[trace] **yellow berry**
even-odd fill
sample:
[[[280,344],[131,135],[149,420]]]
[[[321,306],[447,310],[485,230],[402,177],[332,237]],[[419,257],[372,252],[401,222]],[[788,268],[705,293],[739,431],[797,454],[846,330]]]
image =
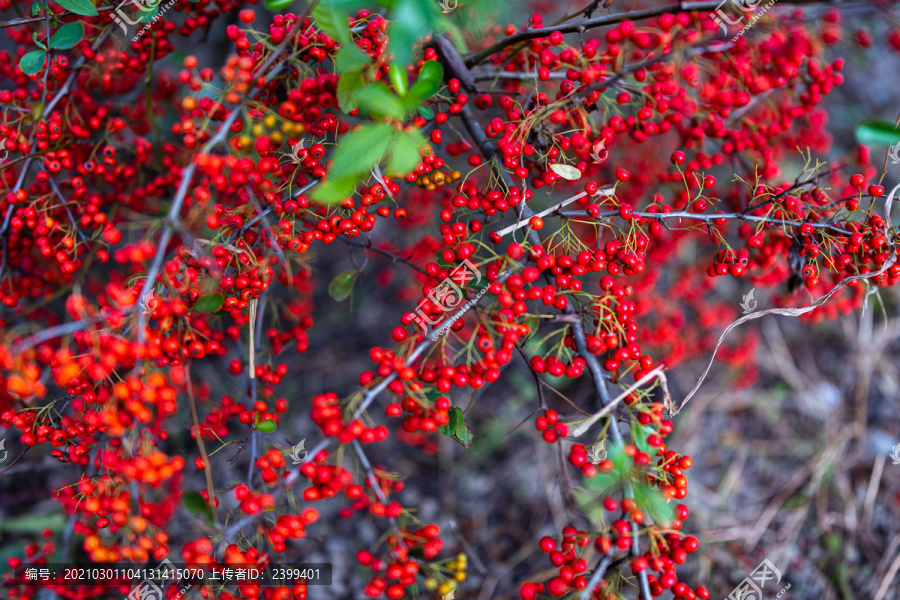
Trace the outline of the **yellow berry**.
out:
[[[281,145],[284,139],[281,133],[276,131],[269,134],[269,137],[275,145]]]
[[[430,577],[425,580],[424,584],[427,591],[433,591],[439,586],[435,578]]]
[[[466,580],[466,572],[461,570],[456,572],[455,577],[456,581],[458,582],[462,582]]]
[[[266,127],[271,130],[275,128],[277,124],[277,120],[275,115],[270,114],[265,117],[264,122]]]
[[[261,125],[257,123],[252,126],[251,130],[254,135],[258,137],[262,137],[266,133],[265,130],[262,125]]]

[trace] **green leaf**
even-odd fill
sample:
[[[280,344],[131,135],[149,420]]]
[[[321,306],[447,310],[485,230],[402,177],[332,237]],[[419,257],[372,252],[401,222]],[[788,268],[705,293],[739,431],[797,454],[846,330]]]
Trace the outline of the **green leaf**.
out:
[[[63,8],[71,12],[84,16],[96,16],[99,14],[94,4],[89,0],[56,0],[57,3]]]
[[[154,9],[146,14],[142,18],[141,16],[140,22],[144,23],[148,23],[152,21],[157,15],[159,11],[158,4]],[[140,12],[145,12],[142,8]]]
[[[410,95],[415,97],[419,103],[424,102],[435,94],[443,86],[443,67],[438,61],[427,61],[421,69],[417,80],[410,90]]]
[[[647,442],[647,437],[655,432],[651,425],[641,425],[632,421],[631,426],[634,441],[639,451],[645,452],[652,457],[656,454],[657,449],[651,446]]]
[[[420,149],[425,145],[426,141],[421,131],[417,129],[410,130],[412,131],[396,132],[392,146],[392,152],[390,160],[388,164],[388,172],[403,175],[410,173],[421,161]]]
[[[405,104],[398,96],[394,95],[384,83],[378,82],[367,86],[357,94],[356,101],[362,115],[369,116],[386,116],[399,119],[403,118],[407,110]]]
[[[43,7],[43,5],[39,2],[33,2],[32,5],[32,16],[35,16],[39,14]]]
[[[894,128],[893,122],[881,121],[874,120],[864,122],[858,125],[855,131],[856,137],[858,142],[863,145],[885,145],[889,146],[894,144],[900,140],[900,130]]]
[[[434,15],[434,9],[422,0],[397,0],[390,17],[391,26],[389,38],[389,47],[394,56],[394,60],[404,65],[410,63],[413,57],[413,47],[418,38],[428,35],[431,31],[430,23]],[[435,2],[436,7],[440,4]]]
[[[264,433],[271,433],[275,431],[277,426],[276,422],[270,419],[266,419],[258,423],[256,427],[257,430]]]
[[[439,430],[444,434],[454,439],[464,447],[469,448],[472,442],[473,436],[468,426],[465,422],[463,412],[459,407],[452,407],[448,413],[449,419],[448,424],[440,427]]]
[[[225,298],[223,294],[219,293],[214,293],[199,297],[193,307],[194,311],[205,313],[214,313],[221,309],[224,303]]]
[[[189,513],[202,516],[209,526],[213,526],[213,515],[211,507],[201,495],[195,491],[184,493],[182,501]]]
[[[405,67],[400,63],[396,61],[392,61],[389,67],[389,78],[394,89],[397,93],[401,97],[406,95],[408,90],[408,76]]]
[[[64,25],[57,30],[50,38],[50,47],[59,50],[63,50],[72,48],[82,40],[84,35],[84,26],[79,22],[72,22]]]
[[[427,120],[431,120],[435,118],[435,114],[433,110],[429,107],[424,105],[420,105],[417,109],[420,115]]]
[[[339,203],[352,194],[359,180],[357,177],[346,177],[341,179],[334,178],[330,178],[320,182],[314,189],[311,198],[315,201],[324,204],[334,204]]]
[[[332,165],[327,180],[317,185],[311,198],[317,202],[330,203],[337,203],[352,194],[357,184],[370,173],[373,166],[377,165],[385,154],[395,131],[390,125],[384,124],[366,125],[355,133],[341,137],[339,145],[333,157]]]
[[[25,54],[20,58],[19,66],[23,73],[27,75],[33,75],[39,72],[44,66],[46,55],[43,50],[36,50]]]
[[[295,0],[266,0],[265,7],[269,10],[278,11],[291,5]],[[190,0],[193,1],[200,1],[198,0]]]
[[[33,41],[37,46],[45,51],[47,50],[47,46],[43,40],[44,36],[39,36],[37,32],[33,32],[32,37]]]
[[[360,272],[356,270],[349,270],[339,274],[329,283],[328,290],[329,296],[335,300],[342,301],[349,296]]]
[[[50,514],[36,514],[17,517],[10,517],[6,518],[0,522],[0,531],[10,533],[33,534],[39,534],[46,529],[57,532],[64,530],[66,525],[66,519],[61,513],[54,513]]]
[[[334,62],[336,69],[339,73],[347,73],[353,71],[357,71],[370,63],[370,58],[357,47],[351,43],[341,47],[335,55]]]
[[[528,325],[529,329],[529,333],[526,335],[526,339],[531,337],[536,333],[539,327],[541,319],[537,315],[531,314],[527,314],[523,319],[524,324]]]
[[[666,500],[662,493],[642,481],[638,481],[634,489],[634,499],[640,509],[648,514],[654,523],[660,524],[666,527],[671,524],[674,519],[674,505]]]
[[[345,46],[351,44],[351,36],[347,21],[347,15],[339,11],[332,0],[321,0],[312,11],[311,15],[315,22],[318,29]]]
[[[358,72],[342,73],[338,82],[336,92],[339,106],[343,112],[348,113],[358,107],[357,98],[358,94],[366,87],[366,81],[364,76]]]
[[[385,154],[395,132],[394,128],[386,124],[374,124],[365,126],[353,134],[342,136],[333,158],[333,165],[329,173],[329,178],[333,177],[339,181],[354,177],[360,179],[369,174],[373,166],[377,164]]]

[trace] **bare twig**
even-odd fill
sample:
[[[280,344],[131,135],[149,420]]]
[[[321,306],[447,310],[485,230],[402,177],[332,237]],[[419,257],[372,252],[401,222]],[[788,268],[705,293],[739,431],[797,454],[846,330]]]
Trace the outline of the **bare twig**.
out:
[[[196,429],[197,436],[196,437],[201,456],[205,466],[204,471],[206,479],[208,498],[207,502],[212,512],[214,524],[217,520],[217,509],[215,499],[215,491],[213,483],[210,460],[205,445],[204,441],[192,388],[190,369],[190,364],[185,364],[185,382],[189,403],[193,425]]]

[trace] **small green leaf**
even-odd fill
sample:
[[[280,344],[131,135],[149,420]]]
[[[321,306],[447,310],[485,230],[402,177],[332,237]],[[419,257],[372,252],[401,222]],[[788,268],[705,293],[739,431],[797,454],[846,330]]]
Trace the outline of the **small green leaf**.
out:
[[[347,15],[338,11],[333,0],[321,0],[313,10],[311,14],[318,29],[345,46],[351,44],[351,36],[347,21]]]
[[[33,32],[32,36],[34,44],[45,51],[47,50],[47,46],[44,42],[44,36],[39,36],[37,32]]]
[[[258,423],[256,427],[257,430],[264,433],[271,433],[275,431],[277,426],[276,422],[270,419],[266,419]]]
[[[347,73],[353,71],[357,71],[370,63],[369,57],[362,52],[359,48],[352,44],[341,47],[335,56],[334,61],[336,69],[339,73]]]
[[[50,38],[50,47],[57,50],[63,50],[72,48],[82,40],[84,35],[84,26],[79,22],[72,22],[64,25],[57,30]]]
[[[336,92],[339,106],[343,112],[348,113],[358,107],[357,98],[358,94],[366,87],[366,81],[364,76],[358,72],[346,72],[341,75],[337,85]]]
[[[96,16],[99,14],[94,4],[89,0],[56,0],[57,3],[63,8],[71,12],[84,16]]]
[[[329,296],[335,300],[342,301],[347,298],[350,294],[359,274],[358,270],[349,270],[339,274],[329,283],[328,290]]]
[[[431,120],[435,118],[435,114],[433,110],[429,107],[424,105],[420,105],[417,109],[420,115],[427,120]]]
[[[182,501],[189,513],[193,515],[198,515],[202,516],[209,526],[213,526],[213,515],[211,507],[206,501],[198,492],[192,491],[184,494]]]
[[[452,438],[466,448],[470,447],[472,442],[473,436],[467,424],[465,423],[463,411],[457,407],[452,407],[448,413],[449,420],[447,424],[438,428],[442,433]]]
[[[291,5],[295,0],[266,0],[265,7],[269,10],[278,11]],[[198,0],[190,0],[193,1],[200,1]]]
[[[367,86],[357,94],[356,100],[362,116],[386,116],[399,119],[404,117],[406,111],[406,107],[404,103],[398,96],[394,95],[384,83],[378,82]]]
[[[408,89],[408,76],[405,67],[397,61],[392,61],[389,67],[389,78],[393,87],[399,96],[406,96]]]
[[[35,16],[39,14],[43,7],[43,5],[39,2],[33,2],[32,5],[32,16]]]
[[[19,66],[23,73],[27,75],[33,75],[39,72],[43,67],[46,60],[46,53],[42,50],[36,50],[25,54],[20,58]]]
[[[219,293],[214,293],[199,297],[193,307],[194,311],[205,313],[214,313],[221,309],[224,303],[225,298],[223,294]]]
[[[392,146],[392,151],[390,160],[388,164],[388,172],[403,175],[410,173],[421,161],[421,148],[425,145],[426,141],[422,132],[416,128],[408,132],[396,132]]]
[[[857,140],[861,145],[881,145],[890,146],[900,141],[900,130],[894,128],[894,124],[886,121],[879,121],[873,120],[864,122],[858,125],[855,132]]]
[[[531,314],[527,314],[523,319],[523,323],[529,327],[529,331],[525,338],[529,338],[535,334],[538,330],[541,319],[537,315]]]
[[[443,67],[438,61],[427,61],[421,69],[417,80],[410,90],[410,95],[415,97],[420,103],[425,101],[434,95],[443,86]]]

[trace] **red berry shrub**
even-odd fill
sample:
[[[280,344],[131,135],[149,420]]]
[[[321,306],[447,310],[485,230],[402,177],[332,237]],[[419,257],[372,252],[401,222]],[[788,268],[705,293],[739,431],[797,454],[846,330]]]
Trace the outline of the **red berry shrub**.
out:
[[[454,404],[501,379],[506,366],[523,359],[537,382],[538,407],[530,415],[541,438],[568,456],[566,477],[601,490],[603,517],[534,541],[554,570],[542,581],[518,582],[521,599],[581,595],[595,599],[711,596],[700,583],[678,573],[700,542],[681,531],[689,513],[688,471],[693,461],[666,444],[676,410],[660,376],[693,356],[711,354],[719,331],[738,316],[738,303],[713,300],[720,278],[745,279],[751,287],[783,289],[770,300],[777,307],[803,307],[845,282],[849,288],[800,317],[815,322],[860,307],[867,285],[890,286],[900,281],[895,232],[881,205],[886,190],[865,146],[848,163],[821,162],[831,143],[819,103],[843,81],[844,61],[824,52],[844,34],[833,14],[820,24],[790,10],[773,11],[733,43],[706,14],[649,9],[641,18],[579,16],[562,26],[546,27],[540,13],[523,23],[491,26],[479,43],[439,25],[458,17],[402,0],[403,10],[372,4],[350,14],[323,0],[313,10],[274,14],[230,0],[177,1],[159,18],[132,31],[86,1],[35,2],[34,18],[14,17],[13,2],[0,1],[8,43],[0,58],[4,148],[0,282],[0,426],[6,429],[14,478],[34,456],[57,460],[66,482],[45,491],[69,522],[66,533],[33,540],[9,566],[72,560],[68,540],[94,563],[172,561],[216,565],[259,564],[306,556],[303,539],[334,527],[320,516],[373,522],[383,534],[378,544],[356,547],[368,597],[414,597],[413,587],[444,595],[466,579],[468,560],[453,538],[405,504],[403,473],[370,460],[371,450],[395,436],[413,454],[434,454],[442,434],[468,447],[478,430]],[[381,309],[392,337],[367,350],[370,366],[309,397],[292,393],[297,367],[326,349],[310,345],[310,330],[332,318],[353,288],[396,293]],[[274,587],[243,583],[224,591],[199,584],[192,592],[206,598],[305,599],[305,581]],[[718,352],[739,386],[753,382],[756,335],[736,333]],[[573,398],[592,419],[548,407],[542,380],[586,381]],[[301,415],[317,427],[302,465],[288,460],[284,445]],[[349,250],[372,261],[323,282],[323,267]],[[46,583],[62,598],[102,598],[107,587]],[[228,51],[218,64],[200,68],[213,47],[206,40],[224,29]],[[39,586],[6,582],[6,598],[33,598]],[[176,48],[189,39],[197,51],[175,62]],[[250,470],[237,481],[229,470],[236,459]],[[783,170],[787,158],[804,159],[800,172]],[[607,450],[574,441],[588,433]],[[864,48],[872,38],[862,30],[853,35]],[[593,159],[597,147],[608,148],[608,160]],[[204,528],[183,528],[185,513]]]

